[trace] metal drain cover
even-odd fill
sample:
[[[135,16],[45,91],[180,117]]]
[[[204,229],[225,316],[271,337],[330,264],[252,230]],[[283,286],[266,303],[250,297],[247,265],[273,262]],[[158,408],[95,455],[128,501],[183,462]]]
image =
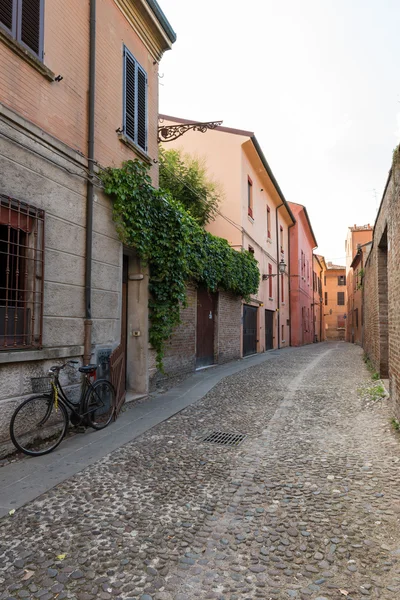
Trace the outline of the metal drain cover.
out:
[[[232,446],[236,447],[240,445],[244,440],[247,436],[245,434],[214,431],[206,436],[202,441],[216,444]]]

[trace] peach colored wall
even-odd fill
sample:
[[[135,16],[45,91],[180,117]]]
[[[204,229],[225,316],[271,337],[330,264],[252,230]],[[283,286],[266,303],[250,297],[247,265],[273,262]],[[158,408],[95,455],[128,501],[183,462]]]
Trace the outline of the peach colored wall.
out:
[[[313,264],[313,251],[314,243],[302,205],[292,203],[288,203],[297,221],[295,226],[290,229],[290,269],[291,279],[290,283],[291,311],[291,345],[298,346],[314,342],[313,333],[313,284],[312,280]],[[301,268],[302,250],[305,256],[305,268],[303,272]]]
[[[45,2],[44,46],[45,50],[44,62],[56,75],[62,74],[62,82],[50,82],[0,41],[0,101],[66,144],[86,155],[88,131],[87,120],[88,114],[89,22],[89,0],[54,0]],[[97,0],[96,37],[95,159],[103,166],[117,165],[126,160],[135,158],[136,153],[120,141],[115,130],[123,125],[123,46],[126,45],[147,73],[148,81],[148,153],[151,159],[158,157],[157,131],[158,123],[158,64],[153,65],[154,59],[115,3],[109,0]],[[158,170],[156,164],[152,163],[152,175],[154,183],[158,184]]]
[[[87,154],[87,105],[89,49],[88,45],[89,33],[89,0],[53,0],[45,2],[44,35],[44,62],[56,75],[61,74],[64,79],[60,83],[50,82],[30,65],[23,60],[2,42],[0,42],[0,101],[73,148]]]
[[[218,211],[228,217],[233,224],[219,214],[214,221],[207,226],[207,230],[211,233],[227,239],[232,246],[238,248],[242,246],[240,193],[241,189],[241,145],[247,139],[243,136],[233,135],[225,132],[210,130],[204,133],[189,130],[179,139],[163,144],[164,149],[177,149],[203,160],[209,177],[217,182],[222,193],[222,200]],[[175,122],[164,120],[162,124],[176,124]]]

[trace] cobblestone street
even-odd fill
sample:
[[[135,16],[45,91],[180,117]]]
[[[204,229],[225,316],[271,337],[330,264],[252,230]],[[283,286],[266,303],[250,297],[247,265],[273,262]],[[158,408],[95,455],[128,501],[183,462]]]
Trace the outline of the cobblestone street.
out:
[[[358,346],[342,343],[326,343],[284,350],[266,362],[224,379],[203,399],[2,520],[0,543],[0,598],[77,599],[200,600],[289,599],[400,599],[400,513],[399,434],[392,430],[387,400],[369,403],[359,390],[373,385]],[[234,448],[201,442],[205,435],[213,430],[248,434],[241,446]]]

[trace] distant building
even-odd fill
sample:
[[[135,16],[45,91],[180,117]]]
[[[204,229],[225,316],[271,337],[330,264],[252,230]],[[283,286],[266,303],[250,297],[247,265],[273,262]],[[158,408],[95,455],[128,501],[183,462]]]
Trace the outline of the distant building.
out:
[[[328,262],[326,266],[327,267],[324,276],[324,308],[325,330],[325,336],[327,340],[345,340],[345,325],[347,316],[346,312],[347,304],[346,267],[332,264],[332,262]]]
[[[324,257],[320,255],[314,254],[313,257],[313,320],[314,326],[313,333],[315,342],[325,341],[324,310],[324,276],[326,269],[326,265]]]
[[[346,341],[354,343],[362,344],[363,311],[362,300],[362,283],[366,254],[371,244],[373,233],[373,226],[367,225],[349,227],[345,245],[346,253],[346,272],[347,296]]]

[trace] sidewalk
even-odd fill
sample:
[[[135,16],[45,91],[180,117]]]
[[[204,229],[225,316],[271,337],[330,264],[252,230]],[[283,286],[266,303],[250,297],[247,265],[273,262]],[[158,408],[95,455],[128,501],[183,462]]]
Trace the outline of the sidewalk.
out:
[[[0,518],[8,514],[10,510],[19,508],[118,448],[128,443],[153,427],[189,406],[203,397],[218,383],[224,378],[248,368],[276,358],[283,352],[290,352],[292,349],[281,349],[253,356],[230,363],[195,372],[182,383],[163,394],[150,396],[148,400],[129,408],[119,416],[118,420],[102,431],[89,430],[84,434],[78,434],[63,441],[55,451],[45,456],[34,458],[30,457],[10,464],[0,469]]]

